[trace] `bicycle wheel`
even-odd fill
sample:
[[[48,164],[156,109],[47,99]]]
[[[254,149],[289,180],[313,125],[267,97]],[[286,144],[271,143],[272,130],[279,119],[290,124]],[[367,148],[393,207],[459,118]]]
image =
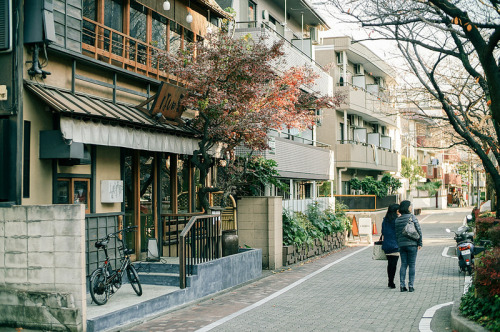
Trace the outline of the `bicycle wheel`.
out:
[[[102,269],[97,269],[92,273],[89,286],[90,290],[90,294],[94,302],[99,305],[103,305],[107,302],[109,294],[109,286],[106,281],[107,281]]]
[[[136,270],[133,265],[129,265],[127,268],[126,273],[127,271],[127,277],[132,287],[138,296],[142,296],[142,288],[137,271]]]

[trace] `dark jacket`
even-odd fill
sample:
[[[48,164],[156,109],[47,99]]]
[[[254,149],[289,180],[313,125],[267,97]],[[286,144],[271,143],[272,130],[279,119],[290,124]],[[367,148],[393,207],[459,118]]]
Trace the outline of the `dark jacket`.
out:
[[[383,241],[382,248],[386,254],[394,253],[399,251],[399,248],[396,237],[395,224],[395,219],[391,220],[385,217],[384,217],[382,225],[382,229]]]
[[[408,246],[422,246],[422,235],[421,228],[417,219],[413,214],[403,214],[395,220],[396,235],[397,241],[399,247]],[[402,234],[402,230],[406,225],[410,217],[411,217],[414,223],[415,223],[415,227],[420,236],[419,240],[414,240]]]

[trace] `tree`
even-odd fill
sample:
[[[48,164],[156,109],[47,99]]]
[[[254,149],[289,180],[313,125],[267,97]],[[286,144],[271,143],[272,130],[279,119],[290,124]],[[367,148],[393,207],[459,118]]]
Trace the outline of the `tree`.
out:
[[[403,155],[401,162],[401,176],[408,179],[411,190],[412,185],[417,182],[419,178],[423,176],[423,170],[418,164],[417,160],[410,158],[404,157]]]
[[[368,39],[378,39],[395,41],[400,52],[420,84],[441,106],[444,113],[443,117],[434,117],[438,120],[446,120],[461,140],[453,144],[464,144],[474,151],[481,160],[486,172],[492,177],[497,197],[500,193],[500,170],[495,166],[500,160],[500,72],[499,68],[500,14],[500,2],[496,0],[472,0],[468,1],[434,0],[414,0],[406,1],[403,8],[400,2],[389,0],[329,0],[333,5],[365,28],[373,30]],[[497,203],[497,216],[500,217],[500,208]]]
[[[182,100],[182,105],[188,109],[195,110],[197,114],[189,124],[199,131],[199,149],[194,152],[191,161],[200,171],[200,181],[202,186],[199,192],[200,203],[207,211],[209,207],[208,194],[222,189],[217,186],[213,187],[206,186],[207,176],[215,161],[213,150],[220,149],[220,158],[224,159],[225,168],[234,166],[235,148],[241,146],[251,151],[260,151],[268,149],[268,134],[270,130],[279,130],[285,127],[303,130],[314,124],[316,116],[315,110],[339,105],[339,99],[303,92],[303,87],[311,87],[316,77],[308,68],[292,68],[283,72],[276,70],[283,61],[282,42],[271,43],[263,39],[254,41],[249,35],[235,40],[223,31],[207,35],[204,41],[190,45],[183,51],[165,61],[164,68],[184,84],[189,94]]]

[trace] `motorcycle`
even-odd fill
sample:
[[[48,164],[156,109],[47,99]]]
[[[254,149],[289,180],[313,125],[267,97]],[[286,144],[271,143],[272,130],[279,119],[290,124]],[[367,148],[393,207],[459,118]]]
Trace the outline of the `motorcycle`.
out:
[[[455,235],[454,238],[457,244],[456,253],[458,258],[459,268],[461,272],[472,274],[472,267],[474,263],[474,256],[483,251],[484,251],[484,247],[476,246],[474,244],[474,234],[469,226],[464,225],[458,228],[457,232],[453,231]],[[472,215],[468,215],[467,218],[468,220],[472,219]],[[449,233],[453,232],[447,228],[446,231]]]

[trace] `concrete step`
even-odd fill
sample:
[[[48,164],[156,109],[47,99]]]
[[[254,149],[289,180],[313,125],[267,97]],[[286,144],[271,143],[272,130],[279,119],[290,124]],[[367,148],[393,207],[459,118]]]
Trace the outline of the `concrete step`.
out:
[[[134,265],[139,274],[140,273],[174,273],[178,274],[179,272],[179,264],[170,263],[154,262],[137,262],[139,263],[134,263]]]
[[[179,274],[171,273],[151,273],[139,272],[139,277],[141,284],[156,285],[162,285],[179,287],[180,282],[180,278]]]

